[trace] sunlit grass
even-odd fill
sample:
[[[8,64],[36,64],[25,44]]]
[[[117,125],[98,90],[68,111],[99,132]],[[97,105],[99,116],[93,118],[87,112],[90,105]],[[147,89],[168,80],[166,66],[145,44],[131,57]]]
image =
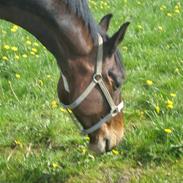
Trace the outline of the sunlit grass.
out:
[[[56,90],[59,73],[54,57],[36,40],[18,26],[2,21],[0,23],[0,182],[24,182],[105,182],[163,182],[175,182],[180,183],[183,179],[183,124],[183,55],[183,29],[182,12],[183,5],[178,1],[146,1],[118,0],[108,1],[90,0],[91,7],[97,20],[111,11],[114,15],[109,31],[109,35],[115,32],[124,21],[132,21],[120,50],[123,54],[126,76],[126,80],[122,88],[123,97],[125,101],[125,114],[126,132],[124,141],[113,151],[101,156],[94,156],[87,148],[88,138],[82,137],[65,110],[60,108]]]

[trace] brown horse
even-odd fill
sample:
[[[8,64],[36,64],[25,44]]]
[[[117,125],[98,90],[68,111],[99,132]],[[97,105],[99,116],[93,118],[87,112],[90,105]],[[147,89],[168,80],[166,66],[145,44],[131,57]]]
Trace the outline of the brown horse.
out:
[[[0,0],[0,18],[17,24],[31,33],[55,56],[58,65],[61,71],[61,76],[58,85],[58,96],[63,105],[72,109],[73,113],[85,130],[83,131],[88,134],[90,138],[90,148],[97,153],[101,153],[110,150],[118,144],[122,138],[124,133],[123,115],[121,111],[123,107],[123,103],[121,103],[121,95],[120,88],[124,75],[123,66],[122,68],[120,55],[117,49],[118,44],[122,42],[127,28],[129,24],[128,22],[122,25],[120,29],[110,38],[106,35],[112,15],[110,14],[105,16],[97,26],[89,10],[87,0]]]

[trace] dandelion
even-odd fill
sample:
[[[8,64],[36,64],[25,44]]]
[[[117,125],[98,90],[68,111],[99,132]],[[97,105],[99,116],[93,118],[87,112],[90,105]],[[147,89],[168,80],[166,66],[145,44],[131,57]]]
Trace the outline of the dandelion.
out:
[[[40,45],[36,42],[34,42],[33,45],[37,47]]]
[[[139,114],[141,119],[144,118],[144,111],[140,111]]]
[[[165,7],[167,6],[163,5],[161,7],[160,5],[160,10],[163,11],[167,8]]]
[[[32,44],[30,40],[28,40],[27,39],[26,44],[31,45]]]
[[[17,55],[16,54],[14,58],[17,60],[19,60],[21,58]]]
[[[31,55],[35,55],[35,52],[31,51],[30,53]]]
[[[139,1],[136,2],[138,3],[136,4],[141,5],[141,2]]]
[[[158,104],[156,107],[155,105],[155,110],[158,115],[160,112],[160,108]]]
[[[15,77],[18,79],[20,79],[21,78],[20,74],[16,73]]]
[[[18,146],[22,148],[23,146],[22,142],[18,140],[15,140],[14,142],[16,146]]]
[[[8,58],[5,56],[4,56],[1,58],[5,61],[8,61]]]
[[[51,108],[54,109],[58,107],[58,104],[56,100],[53,100],[51,103]]]
[[[149,86],[152,86],[153,85],[153,81],[151,80],[146,80],[146,84]]]
[[[55,169],[61,168],[59,167],[61,166],[57,163],[52,163],[52,167]]]
[[[113,155],[119,155],[119,151],[118,151],[114,149],[112,151]]]
[[[143,29],[142,25],[138,25],[137,27],[139,30],[143,30]]]
[[[173,109],[174,107],[173,101],[169,100],[167,100],[166,105],[167,109]]]
[[[165,31],[164,30],[162,26],[158,26],[158,30],[161,32]]]
[[[83,154],[83,155],[87,153],[87,151],[86,147],[82,147],[81,150],[81,154]]]
[[[60,108],[60,111],[64,113],[68,112],[67,111],[66,109],[62,108]]]
[[[47,75],[47,78],[50,79],[51,77],[51,75]]]
[[[17,33],[18,28],[18,27],[19,26],[15,25],[11,28],[11,32],[15,33],[16,31]]]
[[[168,128],[163,130],[165,131],[164,132],[168,134],[171,134],[172,132],[172,130]]]
[[[4,49],[7,50],[11,49],[10,48],[10,46],[8,45],[4,45]]]
[[[27,58],[28,56],[25,54],[22,55],[23,58]]]
[[[36,53],[38,52],[36,48],[32,48],[32,51]]]
[[[175,71],[175,73],[179,74],[180,72],[179,73],[179,68],[176,68]]]
[[[179,9],[175,9],[175,13],[180,14],[180,10]]]
[[[176,93],[170,93],[171,98],[172,97],[176,97]]]
[[[12,49],[11,50],[15,52],[18,51],[18,48],[14,46],[10,48]]]
[[[172,17],[172,13],[167,13],[167,15],[168,17]]]
[[[89,142],[90,141],[90,137],[88,135],[87,137],[86,135],[85,140]]]
[[[128,47],[126,46],[124,46],[122,47],[123,51],[127,52],[128,51]]]

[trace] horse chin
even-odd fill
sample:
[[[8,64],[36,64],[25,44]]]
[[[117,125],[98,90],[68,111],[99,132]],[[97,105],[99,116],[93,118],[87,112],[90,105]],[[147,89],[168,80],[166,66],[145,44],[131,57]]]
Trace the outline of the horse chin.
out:
[[[97,137],[98,135],[97,141],[91,142],[90,141],[89,148],[89,149],[97,154],[100,154],[111,151],[114,148],[120,143],[124,135],[124,130],[123,121],[121,121],[121,125],[117,126],[120,128],[113,128],[111,125],[110,127],[105,124],[102,127],[99,131]]]
[[[89,145],[89,149],[93,152],[97,154],[102,154],[110,151],[118,145],[121,141],[123,135],[121,135],[121,139],[119,141],[119,136],[118,138],[116,137],[115,137],[108,139],[101,140],[96,143],[92,144],[94,143],[90,143]]]

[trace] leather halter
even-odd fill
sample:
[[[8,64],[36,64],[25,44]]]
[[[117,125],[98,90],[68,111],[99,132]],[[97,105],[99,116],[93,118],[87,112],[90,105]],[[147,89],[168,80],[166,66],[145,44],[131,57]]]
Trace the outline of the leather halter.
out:
[[[62,106],[67,109],[74,109],[80,105],[91,92],[94,88],[98,85],[105,97],[110,107],[110,112],[103,118],[98,121],[98,122],[88,129],[81,129],[83,134],[90,134],[99,129],[102,125],[103,124],[107,122],[112,118],[116,116],[117,114],[121,112],[121,111],[124,107],[124,103],[122,100],[120,104],[116,105],[115,104],[105,84],[103,80],[102,73],[103,54],[103,40],[100,34],[98,34],[98,50],[97,61],[94,76],[93,74],[93,79],[89,85],[79,97],[72,103],[68,105],[61,103]]]

